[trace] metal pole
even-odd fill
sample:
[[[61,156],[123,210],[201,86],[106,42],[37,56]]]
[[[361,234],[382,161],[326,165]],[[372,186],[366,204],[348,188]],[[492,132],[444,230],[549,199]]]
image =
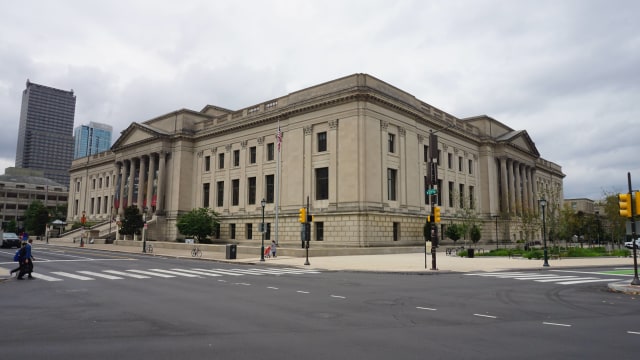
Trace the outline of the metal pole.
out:
[[[309,196],[307,196],[307,209],[306,216],[307,214],[307,219],[305,219],[304,228],[306,240],[306,260],[304,264],[305,265],[310,265],[309,258],[309,251],[310,231],[310,224],[306,221],[309,217]]]
[[[260,261],[263,262],[265,261],[264,254],[264,249],[265,251],[264,244],[265,229],[264,218],[264,214],[266,202],[267,201],[263,198],[261,202],[262,210],[262,220],[261,231],[262,229],[261,236],[261,256]]]
[[[634,277],[630,285],[640,285],[640,280],[638,276],[637,251],[636,241],[637,237],[635,222],[634,215],[636,210],[635,207],[635,203],[633,200],[632,193],[631,176],[629,171],[628,174],[628,181],[629,197],[631,204],[631,219],[632,240],[632,244],[634,264]]]
[[[549,266],[548,259],[548,254],[546,238],[546,221],[545,214],[546,202],[543,198],[542,206],[543,216],[543,236],[544,256],[544,261],[543,265],[544,267],[548,267]]]
[[[146,221],[146,215],[147,209],[146,206],[143,210],[143,215],[142,213],[143,221],[143,226],[142,235],[143,245],[142,252],[144,253],[148,252],[146,250],[146,230],[147,226]]]

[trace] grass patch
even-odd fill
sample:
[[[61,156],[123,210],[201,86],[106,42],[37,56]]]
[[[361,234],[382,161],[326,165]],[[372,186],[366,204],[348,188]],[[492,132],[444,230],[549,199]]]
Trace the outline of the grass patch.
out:
[[[625,257],[630,256],[630,250],[626,249],[620,249],[609,252],[608,253],[604,247],[580,248],[575,247],[566,249],[565,248],[553,247],[555,248],[548,248],[548,256],[557,255],[561,257],[591,257],[612,256]],[[544,255],[543,249],[533,249],[528,251],[518,248],[513,249],[496,249],[480,254],[476,254],[476,256],[502,256],[506,257],[513,256],[521,256],[528,259],[542,259]],[[466,251],[462,251],[457,254],[460,256],[466,256]]]

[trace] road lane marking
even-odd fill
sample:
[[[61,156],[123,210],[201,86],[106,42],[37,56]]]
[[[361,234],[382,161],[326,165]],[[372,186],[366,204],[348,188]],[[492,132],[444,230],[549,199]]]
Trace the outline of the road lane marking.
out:
[[[308,294],[311,292],[299,290],[295,292],[298,292],[296,293]]]
[[[189,273],[192,274],[208,276],[213,277],[218,277],[222,275],[213,273],[200,271],[195,270],[183,269],[179,269],[175,268],[170,270],[172,270]]]
[[[249,283],[234,283],[237,285],[247,286],[251,286],[251,284]]]
[[[418,307],[415,308],[422,310],[434,311],[437,311],[437,309],[433,308],[422,307],[418,306]]]
[[[494,316],[481,314],[474,314],[472,315],[480,317],[491,318],[495,319],[498,317]]]
[[[585,280],[581,280],[569,281],[559,282],[558,284],[566,285],[577,284],[587,283],[600,282],[605,282],[620,281],[620,279],[588,279],[588,278]]]
[[[278,290],[279,288],[271,286],[266,287],[269,289]]]
[[[80,280],[95,280],[95,279],[88,277],[65,272],[52,272],[52,274],[56,274],[57,275]]]
[[[161,269],[149,269],[152,271],[174,275],[186,277],[192,277],[190,278],[196,277],[200,277],[200,276],[192,274],[189,274],[178,271],[167,270]]]
[[[555,323],[547,322],[543,322],[544,325],[558,326],[565,327],[570,327],[573,325],[565,324]]]
[[[640,335],[640,332],[631,331],[627,331],[627,333],[631,334]]]
[[[39,279],[41,279],[47,281],[63,281],[63,280],[58,278],[52,277],[38,273],[33,272],[35,273],[33,273],[34,278]]]
[[[78,273],[81,273],[87,275],[92,276],[113,280],[124,279],[121,277],[115,276],[101,273],[89,271],[78,271]]]
[[[333,295],[329,295],[333,298],[343,299],[347,299],[346,298],[345,296]]]
[[[176,276],[154,272],[142,270],[132,269],[126,271],[147,275],[165,278],[172,278]]]
[[[126,272],[114,270],[104,270],[104,272],[110,273],[112,274],[124,276],[139,279],[145,279],[152,278],[149,276],[141,275],[128,273]]]

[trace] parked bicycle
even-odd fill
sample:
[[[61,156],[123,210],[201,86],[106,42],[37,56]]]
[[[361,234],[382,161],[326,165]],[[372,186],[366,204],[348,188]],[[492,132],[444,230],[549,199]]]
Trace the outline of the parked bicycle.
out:
[[[197,247],[196,247],[192,249],[191,253],[192,257],[202,257],[202,251]]]

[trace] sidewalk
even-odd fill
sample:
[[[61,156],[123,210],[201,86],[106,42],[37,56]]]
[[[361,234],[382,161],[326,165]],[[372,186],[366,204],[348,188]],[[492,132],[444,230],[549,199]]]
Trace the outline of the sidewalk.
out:
[[[220,261],[230,263],[263,265],[268,266],[283,266],[330,271],[354,271],[425,274],[436,274],[446,272],[490,272],[512,270],[549,270],[567,268],[603,266],[633,268],[633,259],[620,257],[566,258],[549,260],[549,267],[543,267],[543,260],[530,260],[522,258],[488,257],[478,256],[471,258],[447,255],[443,252],[437,252],[436,261],[437,270],[431,270],[432,264],[432,254],[425,255],[422,251],[418,253],[327,256],[309,256],[309,265],[304,265],[307,257],[289,256],[279,256],[275,258],[266,258],[264,262],[260,261],[260,247],[243,247],[237,251],[237,259],[225,259],[224,245],[219,245],[214,252],[203,246],[202,259]],[[85,249],[91,249],[112,251],[142,255],[142,247],[140,242],[133,243],[129,246],[110,244],[87,244],[81,248],[79,244],[63,239],[51,239],[50,244],[66,246],[81,251]],[[181,258],[191,258],[190,248],[183,247],[179,248],[164,247],[157,243],[151,242],[154,246],[153,253],[146,256],[163,256]],[[622,278],[620,284],[611,290],[632,293],[640,293],[640,286],[629,285],[631,278]],[[37,259],[37,247],[48,246],[40,241],[34,241]]]

